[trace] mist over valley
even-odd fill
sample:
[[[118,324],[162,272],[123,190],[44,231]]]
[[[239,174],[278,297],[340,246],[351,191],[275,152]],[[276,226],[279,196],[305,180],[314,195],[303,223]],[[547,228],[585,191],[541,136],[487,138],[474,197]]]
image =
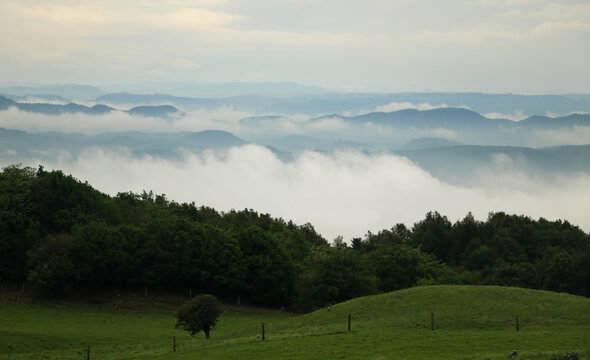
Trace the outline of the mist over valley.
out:
[[[95,185],[100,190],[113,195],[121,191],[153,190],[179,202],[193,202],[223,210],[250,208],[301,223],[311,222],[328,240],[342,234],[346,240],[402,222],[410,225],[432,209],[458,220],[470,211],[481,220],[490,212],[502,211],[552,219],[567,219],[589,231],[590,223],[585,216],[590,188],[590,119],[590,97],[579,95],[502,95],[470,93],[340,93],[322,89],[277,83],[256,88],[254,84],[231,87],[200,85],[200,98],[159,93],[133,94],[128,92],[108,93],[96,87],[62,86],[39,88],[2,88],[9,92],[0,97],[0,165],[22,164],[62,170]],[[282,97],[268,96],[273,89]]]

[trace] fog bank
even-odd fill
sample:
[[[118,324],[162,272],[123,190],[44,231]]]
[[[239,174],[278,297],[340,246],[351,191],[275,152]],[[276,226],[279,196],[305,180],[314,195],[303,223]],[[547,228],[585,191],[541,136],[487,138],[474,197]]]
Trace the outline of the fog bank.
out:
[[[502,211],[553,220],[561,218],[580,226],[587,232],[590,228],[590,220],[587,216],[590,209],[590,176],[582,174],[565,178],[537,179],[513,169],[500,166],[479,170],[475,185],[464,187],[447,184],[435,178],[405,158],[389,154],[369,155],[352,151],[343,151],[330,154],[307,151],[301,153],[291,162],[282,162],[268,149],[255,145],[247,145],[220,152],[188,153],[183,161],[164,160],[151,157],[134,158],[128,155],[96,149],[84,152],[77,158],[63,156],[52,163],[42,164],[48,169],[59,169],[89,183],[99,190],[113,195],[122,191],[140,192],[144,189],[166,194],[168,199],[213,207],[220,211],[249,208],[301,224],[309,222],[329,240],[341,234],[348,241],[354,237],[362,237],[368,230],[375,232],[401,222],[411,225],[423,218],[427,211],[435,210],[447,216],[453,221],[463,218],[469,210],[479,219],[485,219],[489,212]],[[39,162],[31,161],[28,165],[37,166]]]

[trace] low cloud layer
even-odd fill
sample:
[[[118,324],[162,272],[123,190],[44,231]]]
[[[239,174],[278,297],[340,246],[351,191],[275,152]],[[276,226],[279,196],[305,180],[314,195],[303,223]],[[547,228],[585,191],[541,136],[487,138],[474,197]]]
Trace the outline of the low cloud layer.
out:
[[[450,185],[435,178],[405,158],[388,154],[372,155],[349,151],[330,154],[307,151],[300,154],[292,162],[284,163],[267,149],[256,145],[249,145],[222,152],[207,152],[200,154],[187,154],[183,161],[164,160],[150,157],[134,158],[126,154],[108,152],[98,149],[85,152],[75,159],[65,156],[54,162],[43,164],[47,168],[61,169],[105,192],[113,195],[121,191],[140,192],[144,189],[166,194],[172,200],[210,206],[222,211],[249,208],[303,224],[310,221],[329,241],[341,234],[346,240],[363,235],[369,230],[375,232],[401,222],[411,225],[423,218],[427,211],[435,210],[448,216],[451,221],[463,218],[469,210],[479,219],[485,219],[490,211],[501,211],[551,219],[564,218],[588,231],[590,227],[588,198],[590,198],[590,176],[582,175],[544,180],[533,178],[506,165],[504,159],[499,159],[492,168],[480,169],[474,186],[464,187]],[[30,165],[37,166],[39,162],[31,161]]]
[[[392,102],[384,105],[378,106],[373,110],[376,112],[390,112],[408,109],[425,110],[431,110],[439,108],[446,108],[449,106],[444,103],[435,105],[428,103],[420,103],[416,104],[409,102]]]
[[[491,119],[506,119],[514,121],[520,121],[525,119],[529,117],[530,116],[526,114],[525,115],[523,111],[519,110],[515,110],[513,113],[509,114],[497,112],[482,114],[484,116]]]
[[[544,144],[557,146],[565,144],[572,145],[588,145],[590,141],[590,127],[586,126],[577,126],[577,125],[570,128],[563,128],[556,130],[535,131],[535,136]]]
[[[48,115],[26,112],[13,108],[0,112],[0,127],[2,127],[30,132],[57,131],[68,133],[75,132],[86,134],[96,134],[106,132],[135,131],[158,132],[193,131],[200,131],[212,129],[223,130],[239,134],[244,131],[239,124],[239,119],[253,115],[242,111],[237,111],[230,107],[221,107],[214,110],[199,110],[193,111],[180,118],[173,120],[167,120],[162,118],[134,116],[122,111],[115,111],[105,115],[89,115],[78,113],[55,115]]]

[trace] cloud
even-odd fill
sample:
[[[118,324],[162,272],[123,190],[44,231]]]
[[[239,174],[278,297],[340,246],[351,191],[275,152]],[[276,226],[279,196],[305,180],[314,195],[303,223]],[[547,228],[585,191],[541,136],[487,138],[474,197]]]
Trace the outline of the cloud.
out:
[[[13,82],[67,82],[101,84],[144,81],[146,76],[168,81],[234,82],[240,79],[264,79],[270,81],[291,81],[340,88],[348,84],[354,88],[375,91],[417,91],[588,92],[588,78],[585,61],[589,56],[586,40],[590,33],[589,4],[551,1],[477,1],[478,7],[463,0],[441,1],[373,1],[370,6],[350,0],[316,2],[257,0],[184,0],[131,2],[106,0],[99,3],[86,0],[73,1],[5,0],[0,2],[0,78]],[[186,59],[208,70],[188,75],[185,67],[171,65],[169,59]],[[256,76],[260,69],[270,69],[264,77]]]
[[[323,118],[320,120],[312,122],[307,126],[311,131],[322,132],[328,132],[333,131],[335,132],[347,130],[349,128],[349,124],[340,117],[330,117],[326,118]]]
[[[5,111],[0,111],[0,127],[26,131],[31,132],[58,131],[67,133],[74,132],[85,134],[96,134],[104,132],[132,131],[161,132],[219,130],[229,131],[237,135],[249,132],[248,128],[239,124],[239,120],[252,115],[248,112],[236,111],[231,107],[223,106],[212,110],[197,110],[189,112],[185,116],[171,121],[159,118],[134,116],[122,111],[114,111],[105,115],[88,115],[80,113],[56,115],[46,115],[21,111],[16,108],[11,108]]]
[[[243,119],[240,122],[240,128],[235,130],[240,134],[246,137],[252,137],[256,138],[263,137],[269,137],[294,134],[302,134],[304,131],[304,122],[310,118],[300,119],[294,119],[286,117],[272,117],[267,119],[255,117],[251,119]]]
[[[561,128],[557,130],[536,130],[534,135],[539,141],[547,146],[557,146],[566,144],[569,145],[590,145],[590,127],[586,126],[580,126],[576,125],[571,128]]]
[[[248,145],[221,152],[188,153],[183,161],[165,160],[148,156],[137,158],[124,153],[117,153],[96,149],[87,151],[76,158],[65,156],[51,163],[43,164],[48,169],[61,169],[109,194],[130,190],[138,193],[144,189],[166,194],[172,200],[211,206],[221,211],[249,208],[300,223],[311,222],[326,238],[331,239],[340,234],[348,241],[353,237],[362,236],[369,230],[375,232],[401,222],[410,225],[424,218],[426,212],[436,210],[454,220],[463,218],[469,210],[479,219],[485,219],[490,211],[501,211],[551,219],[564,218],[588,231],[590,224],[587,214],[590,210],[590,176],[584,174],[543,180],[532,177],[513,167],[510,160],[498,154],[495,164],[489,168],[479,170],[477,182],[469,187],[454,186],[438,180],[405,158],[388,154],[369,155],[352,151],[335,152],[330,154],[307,151],[300,154],[291,162],[283,162],[267,149],[256,145]],[[30,161],[31,166],[37,166],[40,162]]]
[[[436,128],[431,130],[431,132],[432,136],[446,139],[451,140],[455,140],[458,138],[458,134],[454,131],[449,129],[443,128]]]
[[[99,23],[110,22],[108,13],[97,7],[73,6],[57,5],[35,6],[27,7],[19,4],[11,3],[9,5],[11,10],[20,15],[42,21],[48,21],[58,23],[87,24],[90,23]]]
[[[581,3],[577,4],[561,4],[553,2],[544,4],[541,1],[538,7],[534,9],[514,7],[509,10],[501,12],[497,15],[500,17],[521,21],[529,20],[544,21],[569,21],[573,20],[586,21],[590,15],[590,5]]]
[[[74,6],[64,5],[47,5],[25,6],[12,2],[5,7],[18,16],[25,18],[32,18],[42,22],[44,21],[62,24],[100,24],[104,25],[121,24],[133,24],[145,26],[162,26],[186,29],[206,29],[222,27],[236,20],[239,16],[200,7],[169,7],[157,12],[150,11],[150,7],[127,7],[121,4],[117,7],[110,7],[82,4]]]
[[[188,29],[218,28],[226,26],[236,20],[239,16],[221,12],[213,11],[201,8],[183,8],[165,15],[161,18],[157,16],[154,16],[154,22],[158,23],[160,22],[165,25]]]
[[[554,112],[548,111],[546,111],[546,116],[554,118],[559,117],[563,117],[568,116],[574,114],[588,114],[587,112],[583,111],[571,111],[563,113]]]
[[[43,103],[47,104],[64,105],[70,102],[68,100],[50,99],[41,98],[34,96],[27,96],[21,99],[17,99],[16,101],[20,103]]]
[[[391,112],[408,109],[414,109],[422,111],[425,110],[430,110],[440,108],[445,108],[450,107],[446,103],[442,103],[437,105],[435,105],[428,103],[420,103],[416,104],[409,102],[392,102],[384,105],[378,106],[374,109],[374,112]],[[453,106],[455,107],[469,109],[469,107],[465,105],[461,106]]]
[[[523,111],[519,110],[515,110],[512,114],[507,114],[498,112],[494,112],[483,114],[482,115],[488,118],[493,119],[506,119],[514,121],[520,121],[525,119],[529,117],[530,116],[526,114],[525,115]]]

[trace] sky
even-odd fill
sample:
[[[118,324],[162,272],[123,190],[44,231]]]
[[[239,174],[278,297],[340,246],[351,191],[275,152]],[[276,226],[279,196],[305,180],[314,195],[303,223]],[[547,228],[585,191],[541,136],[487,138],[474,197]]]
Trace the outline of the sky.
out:
[[[102,0],[0,0],[0,86],[74,83],[125,89],[125,84],[185,82],[211,83],[288,81],[340,91],[395,92],[470,92],[531,94],[590,93],[590,0],[565,0],[235,0]],[[53,161],[44,164],[47,169],[61,169],[111,195],[124,191],[164,193],[172,200],[211,206],[221,211],[249,208],[303,224],[310,221],[329,241],[341,234],[347,240],[403,222],[410,226],[434,209],[456,222],[470,212],[483,221],[492,210],[551,219],[566,219],[588,231],[590,177],[585,173],[542,179],[526,173],[503,157],[476,171],[470,185],[460,186],[442,182],[408,160],[391,154],[366,154],[358,152],[325,153],[308,151],[296,155],[292,162],[282,162],[265,147],[246,145],[222,153],[187,153],[182,162],[90,148],[78,157],[65,153],[52,155]],[[100,117],[77,115],[48,116],[31,114],[12,109],[0,115],[0,126],[27,131],[56,131],[90,133],[106,131],[195,131],[219,128],[244,137],[274,133],[300,134],[308,130],[342,131],[343,122],[333,118],[311,124],[302,119],[276,121],[259,134],[241,126],[239,120],[252,114],[224,108],[195,112],[173,122],[137,118],[121,113]],[[587,144],[590,134],[587,129],[545,134],[550,145]],[[425,109],[444,105],[393,103],[374,110],[389,111],[410,108]],[[10,156],[0,157],[0,166],[10,165]],[[34,159],[25,165],[38,166],[42,160]],[[521,120],[526,114],[514,112],[514,120]]]
[[[97,1],[83,0],[0,0],[0,80],[5,84],[85,83],[97,86],[145,81],[160,82],[192,81],[209,83],[290,81],[344,91],[461,91],[535,93],[590,93],[590,72],[587,64],[590,54],[590,2],[570,0],[364,0],[144,0],[140,1],[110,0]]]

